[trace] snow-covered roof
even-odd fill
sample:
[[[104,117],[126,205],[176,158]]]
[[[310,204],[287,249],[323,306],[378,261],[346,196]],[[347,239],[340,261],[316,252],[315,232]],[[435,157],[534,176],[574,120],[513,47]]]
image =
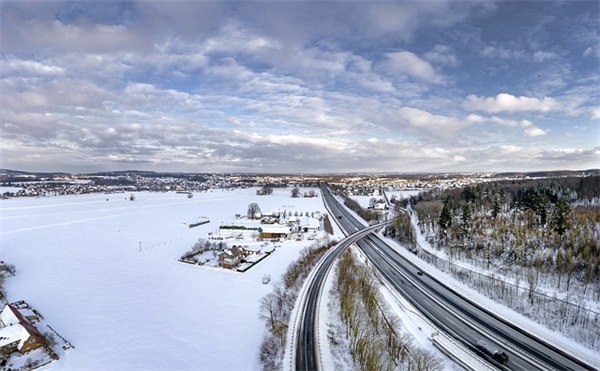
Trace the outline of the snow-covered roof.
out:
[[[15,312],[16,308],[14,312],[11,305],[6,305],[0,314],[0,327],[4,327],[20,323],[19,318]]]
[[[300,219],[299,224],[302,227],[311,227],[318,228],[320,227],[320,223],[318,219],[313,218],[309,217],[305,217]]]
[[[17,348],[21,349],[30,336],[41,336],[35,327],[29,323],[15,307],[9,304],[7,304],[0,314],[1,325],[0,332],[0,348],[17,341],[19,342]]]
[[[259,228],[261,228],[263,233],[283,233],[287,234],[291,233],[291,231],[290,227],[286,225],[276,224],[264,224]]]
[[[227,249],[220,254],[218,255],[227,255],[231,257],[239,257],[237,256],[241,255],[241,248],[234,246],[234,247]]]
[[[243,249],[247,251],[258,252],[262,251],[263,249],[263,247],[262,246],[258,246],[248,245],[249,246],[244,246]]]
[[[262,214],[264,216],[268,216],[277,217],[283,214],[284,210],[278,209],[272,209],[274,210],[270,210]]]
[[[17,341],[19,342],[17,346],[18,349],[21,349],[25,342],[31,335],[23,325],[16,323],[0,329],[0,348]]]

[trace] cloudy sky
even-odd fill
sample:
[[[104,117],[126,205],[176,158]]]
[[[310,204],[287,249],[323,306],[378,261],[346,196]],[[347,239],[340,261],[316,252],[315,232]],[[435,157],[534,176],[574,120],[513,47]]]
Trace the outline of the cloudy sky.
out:
[[[0,1],[0,72],[1,168],[40,171],[84,172],[128,169],[201,172],[334,172],[495,171],[600,168],[600,81],[599,6],[597,1],[334,1],[269,1],[251,2],[199,1]]]

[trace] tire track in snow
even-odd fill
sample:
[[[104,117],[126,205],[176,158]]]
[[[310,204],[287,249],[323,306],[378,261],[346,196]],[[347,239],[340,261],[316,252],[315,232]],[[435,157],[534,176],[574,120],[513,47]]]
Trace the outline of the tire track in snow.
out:
[[[51,228],[61,226],[78,224],[91,222],[101,220],[120,217],[142,213],[147,209],[152,208],[157,208],[161,207],[170,206],[174,204],[178,204],[183,202],[173,202],[169,203],[164,203],[157,205],[146,205],[139,207],[134,211],[127,213],[123,213],[115,214],[99,217],[75,220],[58,223],[49,224],[17,229],[9,231],[4,232],[0,232],[0,236],[4,236],[16,233],[42,229]],[[100,211],[114,211],[109,209],[103,209]]]
[[[119,217],[127,215],[135,214],[137,213],[130,213],[128,214],[124,214],[112,215],[101,217],[77,220],[60,223],[49,224],[32,227],[18,229],[0,233],[0,236],[10,235],[10,234],[29,231],[50,228],[60,226],[70,225],[77,224],[106,219]]]

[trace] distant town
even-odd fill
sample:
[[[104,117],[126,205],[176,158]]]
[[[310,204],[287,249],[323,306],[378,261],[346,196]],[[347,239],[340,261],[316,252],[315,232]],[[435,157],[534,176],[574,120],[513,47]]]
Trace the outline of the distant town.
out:
[[[575,171],[520,172],[504,173],[450,173],[362,174],[333,174],[313,175],[291,174],[220,174],[198,173],[161,173],[145,171],[120,171],[85,174],[53,173],[39,173],[1,169],[0,176],[1,198],[26,197],[44,197],[58,195],[69,195],[96,193],[155,192],[199,192],[217,189],[230,189],[267,186],[275,188],[316,186],[321,182],[343,186],[350,195],[371,195],[381,187],[391,191],[398,190],[447,189],[485,182],[518,179],[529,179],[568,176],[586,176],[600,173],[599,169]]]

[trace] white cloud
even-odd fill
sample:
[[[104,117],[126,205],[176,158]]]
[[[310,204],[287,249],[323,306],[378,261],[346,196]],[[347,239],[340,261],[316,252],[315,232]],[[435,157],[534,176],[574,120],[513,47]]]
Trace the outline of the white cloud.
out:
[[[428,52],[424,54],[424,59],[428,60],[428,61],[444,65],[453,66],[458,65],[458,61],[456,57],[451,48],[445,45],[441,45],[437,44],[433,49]]]
[[[496,47],[487,45],[480,52],[481,56],[492,58],[496,58],[508,60],[509,59],[526,59],[526,53],[520,50],[513,50],[502,47]]]
[[[550,97],[538,98],[521,96],[517,97],[506,93],[501,93],[493,97],[480,97],[473,95],[468,96],[463,103],[463,107],[468,110],[484,111],[488,113],[509,112],[509,113],[533,111],[546,112],[553,110],[558,109],[559,105],[557,100]]]
[[[533,59],[534,61],[539,63],[552,59],[556,58],[556,54],[551,52],[541,51],[537,51],[533,53]]]
[[[430,63],[422,59],[414,53],[406,51],[399,51],[401,52],[390,53],[386,54],[386,60],[383,64],[386,71],[393,74],[397,74],[408,75],[417,79],[435,83],[439,83],[443,82],[443,78],[437,74],[435,70]]]
[[[429,112],[410,107],[402,107],[395,115],[400,122],[407,125],[411,128],[430,136],[438,138],[447,138],[462,129],[471,125],[471,123],[467,120],[462,120],[454,117],[441,115],[432,114]]]
[[[600,59],[600,46],[596,45],[592,46],[590,46],[585,49],[582,54],[582,55],[586,57],[591,56],[595,56],[595,57]]]
[[[207,53],[236,53],[240,52],[251,53],[263,52],[269,49],[281,49],[281,44],[275,39],[257,34],[251,30],[242,26],[239,22],[230,22],[225,25],[219,34],[206,40],[202,46],[203,51]]]
[[[532,137],[543,136],[547,134],[547,132],[540,128],[538,127],[532,126],[524,129],[524,132],[526,136]]]
[[[29,47],[43,50],[51,49],[55,51],[79,51],[104,53],[122,50],[147,50],[151,45],[146,38],[135,33],[124,25],[89,24],[68,24],[55,19],[50,23],[44,23],[32,21],[28,22],[26,26],[21,25],[14,35],[17,41],[11,41],[11,43],[19,42]],[[14,45],[18,49],[20,45]]]
[[[7,72],[9,71],[20,75],[37,76],[52,76],[64,74],[65,70],[58,66],[49,65],[41,63],[36,61],[30,60],[25,60],[10,58],[5,62],[5,67]]]
[[[525,135],[531,137],[547,135],[547,131],[540,128],[535,125],[530,121],[525,119],[521,121],[501,118],[496,116],[486,117],[481,116],[473,114],[467,116],[466,120],[472,123],[477,124],[490,123],[512,128],[522,128]]]

